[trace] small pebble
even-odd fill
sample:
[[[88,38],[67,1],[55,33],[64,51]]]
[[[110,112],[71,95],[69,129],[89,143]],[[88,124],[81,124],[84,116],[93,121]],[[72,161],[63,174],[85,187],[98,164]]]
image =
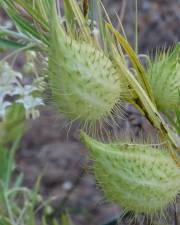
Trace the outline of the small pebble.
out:
[[[73,185],[71,181],[66,181],[62,184],[62,188],[67,191],[71,189],[72,189]]]

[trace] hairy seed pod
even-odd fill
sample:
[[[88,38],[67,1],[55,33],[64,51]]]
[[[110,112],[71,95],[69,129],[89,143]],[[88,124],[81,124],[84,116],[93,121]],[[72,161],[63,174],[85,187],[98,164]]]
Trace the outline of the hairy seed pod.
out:
[[[101,51],[90,44],[83,42],[85,41],[76,40],[67,36],[60,25],[56,21],[52,23],[50,35],[49,58],[49,85],[52,93],[52,97],[58,108],[68,117],[73,120],[78,119],[83,122],[87,121],[90,122],[95,122],[111,114],[113,107],[117,105],[121,96],[122,88],[122,84],[121,79],[110,59]]]
[[[170,49],[166,54],[164,50],[162,53],[158,53],[154,61],[150,62],[149,67],[147,72],[149,81],[151,85],[155,99],[156,102],[159,109],[163,111],[166,110],[172,110],[179,106],[180,104],[179,94],[178,92],[180,89],[180,65],[179,61],[180,45],[176,45],[178,46],[175,48],[170,53]]]
[[[90,151],[91,158],[94,160],[94,172],[98,183],[108,199],[117,203],[124,207],[127,210],[133,211],[136,213],[152,214],[164,208],[169,203],[173,201],[180,190],[180,171],[168,152],[165,150],[156,149],[147,145],[129,144],[124,143],[112,144],[107,144],[101,143],[91,138],[84,133],[81,135],[83,141]]]

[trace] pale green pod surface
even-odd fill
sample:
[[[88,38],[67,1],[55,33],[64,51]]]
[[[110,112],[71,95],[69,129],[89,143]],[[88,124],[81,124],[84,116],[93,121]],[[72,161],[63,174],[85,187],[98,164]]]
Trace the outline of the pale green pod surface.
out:
[[[52,97],[56,105],[62,113],[63,113],[72,120],[77,119],[82,121],[95,122],[111,114],[112,109],[118,103],[121,96],[122,88],[122,83],[120,77],[111,61],[104,53],[93,46],[80,40],[76,40],[67,36],[62,29],[59,24],[53,23],[51,29],[50,35],[49,58],[49,85],[52,93]]]
[[[176,107],[180,107],[179,93],[178,92],[180,88],[180,65],[179,61],[180,45],[177,45],[176,49],[175,47],[170,53],[170,49],[166,54],[165,51],[157,53],[157,55],[154,60],[150,62],[149,67],[147,73],[150,84],[152,88],[156,103],[159,109],[163,111],[166,110],[172,110],[176,108]]]
[[[117,144],[104,144],[93,139],[83,133],[81,138],[90,151],[90,155],[94,161],[94,172],[98,183],[108,199],[122,206],[127,210],[133,211],[136,213],[152,214],[165,208],[167,204],[173,201],[180,190],[180,171],[171,157],[169,153],[165,150],[156,149],[147,145],[129,144],[125,144],[121,143]]]

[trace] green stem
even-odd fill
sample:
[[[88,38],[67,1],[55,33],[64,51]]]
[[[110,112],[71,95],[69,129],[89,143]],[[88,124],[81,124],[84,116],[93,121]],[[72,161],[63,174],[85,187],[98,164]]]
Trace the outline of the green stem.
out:
[[[4,197],[5,203],[6,205],[10,220],[11,220],[12,225],[16,225],[16,222],[15,222],[13,214],[10,203],[9,202],[8,198],[5,192]]]

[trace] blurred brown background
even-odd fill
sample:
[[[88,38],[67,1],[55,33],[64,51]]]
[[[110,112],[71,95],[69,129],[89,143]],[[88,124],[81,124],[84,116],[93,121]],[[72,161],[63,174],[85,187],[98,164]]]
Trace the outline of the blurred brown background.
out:
[[[180,40],[180,0],[138,0],[139,18],[138,20],[139,24],[138,31],[139,29],[139,47],[141,52],[144,52],[158,46],[171,45]],[[134,32],[135,10],[134,12],[135,4],[135,0],[103,0],[112,18],[114,18],[114,12],[117,11],[119,16],[122,16],[123,20],[123,24],[127,33],[127,35],[130,39],[133,44],[134,37]]]

